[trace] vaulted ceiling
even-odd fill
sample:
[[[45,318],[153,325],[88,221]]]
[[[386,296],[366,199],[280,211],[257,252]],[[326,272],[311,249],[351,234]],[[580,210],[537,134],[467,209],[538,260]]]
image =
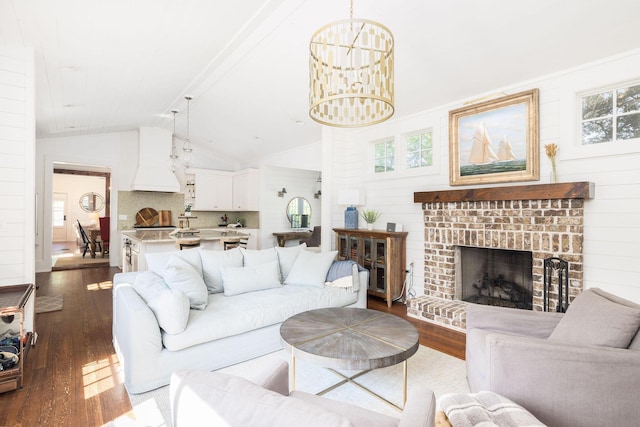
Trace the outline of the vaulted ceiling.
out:
[[[313,32],[324,24],[349,17],[349,0],[242,0],[237,2],[213,0],[0,0],[0,47],[25,46],[34,48],[36,66],[37,138],[46,138],[132,130],[142,126],[174,127],[170,110],[177,108],[176,134],[183,137],[186,132],[186,94],[193,97],[190,112],[190,136],[196,148],[205,149],[236,162],[251,162],[265,155],[321,140],[321,126],[308,118],[308,44]],[[457,0],[441,1],[409,0],[354,0],[354,17],[377,20],[392,30],[395,38],[395,118],[483,94],[519,82],[638,48],[637,19],[640,14],[639,0]]]

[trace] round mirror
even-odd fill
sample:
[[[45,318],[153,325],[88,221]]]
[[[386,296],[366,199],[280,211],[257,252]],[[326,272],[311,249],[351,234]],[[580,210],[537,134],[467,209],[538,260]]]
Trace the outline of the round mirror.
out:
[[[287,216],[292,228],[310,228],[311,207],[309,201],[304,198],[300,197],[295,197],[288,203],[286,212]]]
[[[80,206],[84,211],[89,212],[97,212],[103,209],[104,205],[104,199],[99,193],[90,192],[82,195],[79,201]]]

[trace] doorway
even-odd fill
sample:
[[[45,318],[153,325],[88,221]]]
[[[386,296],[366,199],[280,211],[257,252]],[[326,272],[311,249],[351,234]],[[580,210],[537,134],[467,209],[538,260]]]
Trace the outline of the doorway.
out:
[[[109,265],[109,256],[98,242],[96,246],[100,251],[93,252],[86,250],[88,242],[83,239],[79,229],[80,225],[86,229],[99,230],[100,217],[110,217],[110,186],[111,174],[109,168],[86,165],[54,164],[52,204],[51,214],[52,218],[51,260],[53,271]],[[101,241],[100,237],[96,237],[96,241]],[[94,203],[87,203],[88,199]]]

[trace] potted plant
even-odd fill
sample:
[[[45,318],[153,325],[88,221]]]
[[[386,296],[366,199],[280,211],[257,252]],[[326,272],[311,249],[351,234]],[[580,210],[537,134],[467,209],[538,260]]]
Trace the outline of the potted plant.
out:
[[[191,207],[192,209],[191,203],[189,203],[185,205],[185,209],[184,216],[191,216]]]
[[[375,210],[364,210],[361,214],[362,217],[367,224],[367,228],[368,230],[372,230],[374,224],[381,215],[381,213]]]

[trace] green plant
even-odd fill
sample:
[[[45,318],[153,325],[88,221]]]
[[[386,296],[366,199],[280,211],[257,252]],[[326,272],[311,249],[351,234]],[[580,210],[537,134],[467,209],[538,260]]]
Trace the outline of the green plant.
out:
[[[381,215],[381,213],[375,210],[364,210],[361,214],[361,216],[364,220],[367,223],[372,224],[376,222],[377,220]]]

